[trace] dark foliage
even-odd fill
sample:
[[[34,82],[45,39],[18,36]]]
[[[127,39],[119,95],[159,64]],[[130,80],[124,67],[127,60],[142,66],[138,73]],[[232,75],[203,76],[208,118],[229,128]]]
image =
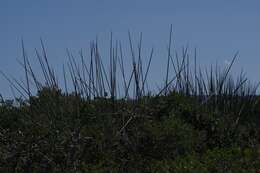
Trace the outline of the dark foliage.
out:
[[[143,98],[143,101],[134,104],[128,101],[120,100],[114,101],[110,99],[98,98],[89,102],[75,95],[66,95],[57,90],[45,88],[35,96],[30,98],[28,102],[21,102],[19,108],[4,102],[0,107],[0,126],[1,130],[0,153],[0,172],[132,172],[257,172],[260,168],[260,142],[259,129],[253,121],[260,112],[257,108],[254,113],[245,121],[236,122],[236,115],[211,112],[198,107],[198,103],[192,99],[173,92],[166,96]]]
[[[46,50],[41,41],[42,54],[37,49],[35,53],[42,70],[42,78],[36,76],[32,68],[23,45],[23,62],[21,62],[25,75],[25,80],[21,82],[9,77],[0,71],[9,82],[11,87],[20,97],[13,100],[5,100],[1,97],[0,110],[0,172],[34,173],[61,172],[93,173],[104,172],[121,172],[194,173],[214,172],[225,173],[229,172],[240,173],[257,173],[260,169],[260,97],[256,95],[257,85],[252,85],[242,72],[236,80],[230,75],[230,70],[238,54],[233,57],[230,65],[223,69],[218,67],[208,69],[205,73],[197,66],[195,49],[194,67],[191,67],[188,48],[183,48],[180,54],[171,48],[171,30],[167,60],[166,77],[163,86],[159,87],[158,92],[151,92],[147,80],[153,53],[152,49],[145,65],[142,57],[142,34],[136,52],[129,32],[131,59],[128,64],[130,71],[128,75],[124,63],[125,59],[120,42],[114,42],[111,33],[111,39],[109,57],[109,66],[107,71],[103,63],[97,41],[91,42],[90,47],[90,56],[87,60],[80,51],[80,64],[69,51],[68,52],[69,61],[67,71],[63,68],[64,85],[60,85],[56,76],[48,61]]]

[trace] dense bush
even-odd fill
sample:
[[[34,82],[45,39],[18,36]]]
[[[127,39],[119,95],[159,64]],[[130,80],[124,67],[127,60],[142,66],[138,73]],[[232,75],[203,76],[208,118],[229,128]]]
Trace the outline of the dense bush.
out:
[[[35,172],[39,173],[52,172],[56,173],[63,172],[93,173],[104,172],[155,172],[161,173],[169,172],[178,173],[235,172],[255,173],[260,171],[260,98],[256,93],[258,85],[252,85],[242,73],[235,81],[229,73],[237,55],[233,58],[230,65],[222,70],[218,67],[207,69],[205,75],[196,64],[196,55],[194,69],[190,65],[188,49],[184,48],[181,54],[171,52],[171,38],[169,43],[165,83],[155,92],[151,92],[147,79],[153,54],[152,48],[146,67],[141,57],[142,37],[138,45],[136,53],[129,33],[131,57],[130,74],[127,76],[121,45],[111,39],[109,62],[109,68],[107,72],[102,61],[97,41],[90,43],[90,58],[86,60],[80,51],[80,64],[69,51],[68,74],[63,68],[64,85],[60,85],[58,78],[49,64],[45,48],[42,42],[42,55],[36,49],[36,55],[41,67],[43,78],[38,79],[32,68],[23,45],[23,60],[22,64],[25,74],[25,81],[20,83],[15,79],[9,77],[0,71],[20,97],[12,101],[1,98],[0,109],[0,172],[9,172],[26,173]],[[169,75],[174,72],[173,76]]]
[[[103,99],[99,98],[91,101],[85,101],[74,95],[66,95],[58,91],[45,88],[27,102],[21,103],[19,107],[6,104],[0,106],[1,139],[0,144],[0,172],[182,172],[257,172],[260,168],[260,143],[259,128],[250,121],[236,123],[231,115],[225,114],[218,115],[213,112],[209,112],[202,109],[195,110],[196,102],[177,94],[172,93],[167,96],[151,97],[145,101],[133,104],[119,99],[116,103],[109,99]],[[251,117],[257,116],[258,112]]]

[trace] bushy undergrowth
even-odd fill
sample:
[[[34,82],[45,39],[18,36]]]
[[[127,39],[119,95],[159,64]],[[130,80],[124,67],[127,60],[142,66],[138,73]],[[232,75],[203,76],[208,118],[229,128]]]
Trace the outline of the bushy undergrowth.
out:
[[[236,115],[220,114],[197,108],[197,102],[190,102],[190,98],[176,93],[164,96],[146,98],[138,103],[121,100],[114,101],[110,99],[103,99],[99,98],[91,101],[85,101],[75,95],[66,95],[58,91],[45,88],[35,96],[30,98],[29,103],[21,103],[21,107],[5,104],[0,105],[0,126],[1,130],[0,153],[0,172],[231,172],[256,172],[260,170],[260,142],[259,129],[252,120],[260,113],[259,111],[246,121],[236,123],[235,119]]]
[[[109,69],[105,70],[99,50],[97,42],[92,42],[90,58],[86,62],[81,51],[80,56],[82,61],[78,64],[72,54],[68,51],[69,61],[68,66],[69,76],[64,67],[64,86],[60,87],[57,77],[49,64],[45,48],[42,42],[42,55],[36,49],[36,55],[41,67],[44,81],[36,77],[23,46],[23,62],[20,62],[24,69],[25,75],[25,80],[20,82],[2,73],[5,78],[9,81],[12,88],[21,96],[13,101],[1,99],[0,110],[0,172],[17,172],[22,173],[39,172],[83,172],[98,172],[174,172],[178,173],[235,172],[257,173],[260,169],[260,131],[259,127],[260,99],[256,94],[257,85],[252,85],[242,73],[235,81],[229,73],[237,55],[232,59],[231,64],[222,70],[219,68],[206,70],[205,75],[196,64],[196,55],[194,68],[190,67],[188,49],[183,49],[181,54],[171,51],[171,32],[167,60],[166,77],[158,92],[150,92],[147,80],[153,53],[152,49],[146,68],[141,57],[141,37],[136,53],[129,33],[132,66],[128,75],[125,70],[124,59],[121,46],[118,42],[114,45],[111,37]],[[34,88],[38,93],[33,94]],[[175,72],[172,77],[170,72]],[[68,88],[73,87],[73,92]]]

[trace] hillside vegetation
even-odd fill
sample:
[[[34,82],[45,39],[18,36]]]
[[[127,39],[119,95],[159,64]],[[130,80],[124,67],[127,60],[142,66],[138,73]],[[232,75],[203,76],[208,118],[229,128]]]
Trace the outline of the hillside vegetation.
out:
[[[41,51],[35,50],[36,57],[41,67],[42,77],[37,77],[30,62],[23,45],[23,59],[20,63],[24,69],[25,79],[21,82],[2,73],[9,83],[14,92],[19,94],[12,101],[2,98],[0,109],[0,172],[14,172],[21,173],[74,172],[85,173],[112,172],[197,173],[212,172],[257,173],[260,169],[260,131],[259,127],[260,99],[256,94],[257,86],[247,79],[243,72],[236,79],[229,74],[237,57],[237,53],[232,59],[230,64],[223,69],[218,66],[207,69],[200,68],[196,63],[196,50],[193,59],[186,47],[179,53],[172,49],[171,32],[170,34],[167,62],[165,70],[166,74],[160,87],[155,91],[149,90],[150,86],[148,82],[150,67],[153,55],[153,48],[145,62],[142,58],[142,35],[136,49],[129,34],[131,70],[128,74],[124,63],[129,62],[124,55],[120,42],[114,41],[112,35],[110,49],[108,70],[103,63],[97,41],[91,42],[89,57],[84,57],[81,51],[79,61],[68,51],[69,60],[67,68],[63,67],[63,84],[59,83],[53,69],[48,61],[47,55],[43,42]]]

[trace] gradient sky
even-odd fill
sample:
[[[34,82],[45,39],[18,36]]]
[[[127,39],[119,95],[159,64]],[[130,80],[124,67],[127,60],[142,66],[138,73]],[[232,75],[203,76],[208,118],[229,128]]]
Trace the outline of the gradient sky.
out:
[[[20,67],[17,62],[17,58],[21,60],[21,38],[23,38],[32,63],[36,62],[33,56],[34,48],[40,48],[40,37],[44,40],[51,63],[56,67],[61,69],[63,64],[67,59],[65,49],[69,48],[75,53],[82,48],[86,50],[89,46],[89,41],[93,39],[97,36],[101,42],[101,46],[109,44],[109,34],[112,30],[116,38],[127,42],[127,33],[129,29],[137,39],[139,32],[143,32],[144,44],[144,48],[148,50],[152,47],[155,47],[155,56],[152,75],[155,80],[161,78],[163,68],[163,63],[166,62],[166,50],[169,32],[170,24],[173,24],[173,34],[175,45],[177,48],[188,44],[190,48],[198,48],[198,59],[201,64],[206,64],[218,62],[224,65],[226,61],[230,60],[237,50],[240,52],[238,61],[235,67],[235,71],[243,68],[251,79],[259,82],[260,62],[260,0],[216,0],[141,0],[42,0],[38,1],[34,0],[0,0],[0,70],[19,78],[23,77]],[[4,78],[0,77],[0,92],[5,96],[11,95],[8,83]],[[128,48],[128,44],[124,47]]]

